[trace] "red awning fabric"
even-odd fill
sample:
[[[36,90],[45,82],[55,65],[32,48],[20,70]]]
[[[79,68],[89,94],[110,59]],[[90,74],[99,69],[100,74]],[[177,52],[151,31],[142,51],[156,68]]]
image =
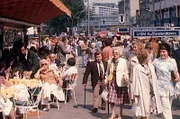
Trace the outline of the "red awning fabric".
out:
[[[109,31],[100,31],[98,34],[98,36],[103,37],[107,36],[108,32]]]
[[[0,0],[0,24],[1,22],[6,26],[11,26],[20,27],[25,25],[30,26],[31,26],[31,24],[39,25],[55,17],[66,14],[70,16],[71,16],[71,11],[59,0]],[[14,20],[15,21],[21,22],[19,23],[15,23],[11,22]],[[28,24],[29,22],[29,25]]]

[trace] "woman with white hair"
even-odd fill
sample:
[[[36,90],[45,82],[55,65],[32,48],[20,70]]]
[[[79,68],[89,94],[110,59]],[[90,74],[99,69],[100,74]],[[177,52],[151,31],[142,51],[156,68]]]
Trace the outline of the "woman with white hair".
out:
[[[90,62],[95,60],[95,52],[97,52],[98,48],[97,50],[96,45],[93,41],[91,44],[91,48],[89,49],[88,60]]]
[[[128,87],[128,81],[129,77],[128,72],[128,68],[126,59],[120,57],[120,50],[118,48],[114,48],[113,51],[113,57],[111,61],[109,61],[108,66],[107,73],[106,73],[108,77],[107,79],[109,84],[109,100],[108,100],[111,106],[112,113],[110,118],[108,119],[114,119],[116,115],[115,114],[115,104],[119,104],[120,106],[120,110],[118,119],[122,119],[123,107],[125,103],[129,103]]]
[[[56,75],[53,71],[54,70],[49,69],[49,62],[46,60],[44,59],[40,61],[40,68],[35,75],[35,78],[41,79],[43,81],[42,90],[42,104],[45,105],[44,111],[48,111],[49,110],[49,106],[48,102],[50,101],[50,95],[53,94],[58,100],[63,101],[64,101],[64,95],[63,91],[61,87],[62,86],[62,82],[61,78]]]

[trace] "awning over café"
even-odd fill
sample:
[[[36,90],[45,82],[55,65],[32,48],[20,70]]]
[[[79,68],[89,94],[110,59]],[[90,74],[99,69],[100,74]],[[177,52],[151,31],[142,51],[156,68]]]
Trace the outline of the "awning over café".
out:
[[[71,16],[71,11],[59,0],[0,0],[0,24],[4,25],[2,26],[7,26],[19,28],[25,26],[37,26],[41,24],[42,23],[46,22],[51,19],[55,17],[60,16],[66,14],[69,16]]]

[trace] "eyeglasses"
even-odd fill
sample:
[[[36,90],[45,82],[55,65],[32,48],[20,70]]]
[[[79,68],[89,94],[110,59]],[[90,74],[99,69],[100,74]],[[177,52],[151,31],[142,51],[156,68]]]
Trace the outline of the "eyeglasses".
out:
[[[43,63],[43,64],[40,65],[42,66],[47,65],[47,63]]]

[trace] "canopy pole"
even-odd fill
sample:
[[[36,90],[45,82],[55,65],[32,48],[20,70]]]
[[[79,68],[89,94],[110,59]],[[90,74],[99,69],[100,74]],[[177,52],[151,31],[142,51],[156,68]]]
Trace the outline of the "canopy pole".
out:
[[[27,27],[25,25],[23,28],[24,41],[24,42],[27,46],[28,44],[28,40],[27,31]]]
[[[4,29],[2,24],[0,22],[0,58],[1,60],[3,53],[2,55],[3,51],[2,53],[3,49],[3,39]]]
[[[38,31],[39,41],[39,49],[41,46],[41,27],[38,27]]]

